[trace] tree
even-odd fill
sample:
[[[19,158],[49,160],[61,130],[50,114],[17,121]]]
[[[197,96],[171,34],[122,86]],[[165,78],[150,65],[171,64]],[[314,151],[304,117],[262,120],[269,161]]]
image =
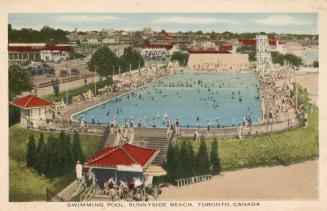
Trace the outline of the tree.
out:
[[[74,166],[75,163],[73,162],[72,147],[70,136],[71,135],[67,134],[65,140],[65,148],[64,148],[66,156],[67,156],[67,161],[66,172],[68,172],[72,170]]]
[[[286,54],[284,55],[278,52],[271,52],[272,60],[272,61],[275,65],[277,63],[281,65],[285,65],[284,64],[285,59],[287,61],[291,64],[297,67],[299,67],[302,63],[302,59],[299,57],[295,55],[291,54]]]
[[[195,168],[194,163],[195,159],[194,158],[194,153],[193,148],[191,142],[188,142],[187,145],[187,157],[188,161],[187,164],[188,174],[186,175],[190,176],[194,176],[194,171],[195,173],[194,168]]]
[[[122,72],[126,72],[129,71],[130,65],[132,70],[136,69],[140,67],[140,68],[144,66],[144,60],[140,53],[136,50],[131,47],[127,47],[129,48],[125,48],[124,51],[123,55],[118,59],[120,60],[119,62],[121,66],[122,70]]]
[[[319,63],[316,59],[313,63],[313,67],[316,68],[320,67],[319,66]]]
[[[193,176],[194,162],[193,149],[191,144],[190,143],[189,141],[187,144],[185,140],[180,146],[178,153],[178,159],[177,161],[179,173],[179,177],[182,178],[186,178],[188,177]]]
[[[20,109],[12,105],[9,105],[9,127],[10,127],[16,123],[20,121]]]
[[[78,162],[76,161],[80,161],[80,163],[84,163],[84,159],[82,150],[81,145],[79,134],[75,131],[73,138],[72,152],[73,162],[75,164]]]
[[[9,66],[9,98],[10,100],[14,98],[17,95],[24,91],[30,91],[33,87],[31,76],[27,71],[22,69],[19,65],[13,64]]]
[[[201,140],[200,143],[200,145],[198,153],[197,153],[195,162],[196,174],[199,175],[207,174],[209,171],[209,161],[207,149],[206,144],[204,140]]]
[[[65,145],[66,135],[64,131],[61,131],[60,135],[59,136],[59,147],[60,151],[59,156],[59,163],[60,165],[58,170],[60,175],[64,174],[67,170],[68,161],[66,149],[65,151]]]
[[[26,28],[23,28],[19,30],[15,29],[12,29],[11,26],[8,26],[8,37],[9,43],[50,43],[54,44],[59,43],[67,43],[69,39],[65,36],[68,35],[68,31],[64,31],[60,29],[54,29],[45,25],[40,31]]]
[[[182,66],[186,66],[188,62],[189,56],[189,54],[185,53],[178,52],[174,52],[172,55],[170,60],[173,61],[178,61],[179,65]]]
[[[96,71],[97,74],[101,77],[110,78],[113,74],[114,69],[116,70],[115,72],[117,75],[118,71],[118,67],[120,63],[120,62],[116,55],[107,47],[102,47],[96,51],[92,56],[91,60],[88,64],[90,71]]]
[[[33,135],[31,135],[30,134],[29,139],[27,146],[27,153],[26,157],[27,167],[33,167],[35,165],[36,157],[36,147],[35,140]]]
[[[189,175],[188,170],[189,172],[188,166],[189,168],[189,164],[187,146],[185,141],[183,141],[179,148],[178,154],[178,158],[177,162],[180,164],[178,170],[180,178],[183,178],[188,176]]]
[[[51,144],[52,146],[53,137],[51,136],[47,138],[47,143],[42,151],[41,155],[44,160],[43,172],[42,173],[48,178],[53,178],[54,176],[54,171],[53,160],[54,162],[53,155],[54,155]]]
[[[56,80],[52,80],[52,85],[55,96],[59,96],[59,80],[58,79]]]
[[[203,35],[203,33],[200,29],[199,31],[195,32],[196,35]]]
[[[9,66],[9,100],[15,99],[14,98],[18,95],[22,93],[20,92],[26,91],[30,91],[33,87],[32,83],[31,76],[28,72],[22,69],[19,65],[13,64]],[[9,105],[9,124],[10,126],[18,122],[19,122],[20,116],[20,109],[15,107],[11,105]]]
[[[44,149],[44,144],[45,146],[44,140],[44,136],[42,132],[41,131],[40,135],[36,150],[36,162],[34,168],[35,166],[35,168],[38,172],[40,175],[43,171],[43,168],[45,164],[44,163],[44,158],[42,156],[42,152]]]
[[[211,169],[213,174],[219,174],[220,172],[220,163],[218,153],[218,142],[216,138],[212,143],[211,145],[210,160]]]
[[[237,48],[237,53],[239,53],[248,54],[249,56],[249,61],[251,62],[256,61],[256,48],[255,46],[243,45]]]
[[[86,56],[83,54],[76,52],[74,48],[72,47],[71,46],[69,53],[70,57],[68,58],[72,60],[75,59],[85,58]],[[79,40],[77,40],[77,45],[81,46],[79,45],[81,45]]]
[[[169,181],[172,182],[174,181],[175,177],[175,172],[176,160],[175,148],[173,144],[171,142],[168,147],[166,160],[165,167],[166,171],[167,169],[167,176]]]

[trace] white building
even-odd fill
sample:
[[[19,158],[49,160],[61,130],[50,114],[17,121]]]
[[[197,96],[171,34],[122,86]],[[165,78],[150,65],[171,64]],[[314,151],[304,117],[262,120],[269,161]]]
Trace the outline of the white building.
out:
[[[170,45],[152,44],[151,44],[146,47],[147,48],[142,48],[140,52],[143,57],[143,58],[148,59],[159,59],[166,58],[170,55],[169,50],[174,46]]]
[[[70,55],[69,50],[70,52],[70,46],[68,45],[54,45],[43,43],[10,43],[8,47],[9,61],[33,61],[58,62],[60,61],[69,59]]]
[[[23,97],[13,100],[10,104],[21,109],[20,120],[20,124],[25,127],[31,127],[35,128],[46,127],[46,123],[48,119],[51,119],[48,114],[49,108],[53,107],[54,105],[50,102],[33,95],[28,95]]]

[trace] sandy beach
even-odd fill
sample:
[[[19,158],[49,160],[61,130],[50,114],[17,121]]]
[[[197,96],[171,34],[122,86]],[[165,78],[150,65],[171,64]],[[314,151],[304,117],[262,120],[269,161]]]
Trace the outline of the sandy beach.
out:
[[[262,168],[244,169],[235,171],[225,172],[221,175],[213,177],[211,180],[181,187],[175,187],[171,186],[167,188],[163,188],[158,200],[243,200],[314,200],[318,199],[318,160],[309,161],[285,167],[286,166],[266,167]]]
[[[318,100],[319,90],[318,92],[319,86],[319,74],[318,72],[314,72],[312,73],[299,73],[295,74],[296,78],[296,81],[301,84],[301,86],[305,87],[307,89],[314,104],[318,105]]]

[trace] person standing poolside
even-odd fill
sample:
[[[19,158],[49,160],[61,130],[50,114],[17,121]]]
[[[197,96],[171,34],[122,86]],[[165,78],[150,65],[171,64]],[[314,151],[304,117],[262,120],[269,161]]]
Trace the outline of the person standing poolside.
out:
[[[179,135],[179,121],[177,118],[175,124],[176,131],[176,135]]]
[[[198,133],[196,129],[194,132],[193,138],[195,142],[196,141],[198,140]]]
[[[308,126],[308,116],[307,112],[304,111],[304,128],[307,128]]]
[[[208,122],[207,125],[207,137],[211,136],[210,135],[211,124],[209,120],[206,122]]]

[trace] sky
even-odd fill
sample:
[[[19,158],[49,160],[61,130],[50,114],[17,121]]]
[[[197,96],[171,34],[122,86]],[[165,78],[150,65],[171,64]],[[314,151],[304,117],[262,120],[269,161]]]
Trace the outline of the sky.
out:
[[[39,29],[46,25],[50,27],[72,31],[76,28],[80,31],[99,30],[113,28],[113,29],[131,31],[140,30],[146,27],[149,27],[154,30],[159,31],[163,29],[170,32],[187,31],[196,31],[201,30],[204,32],[222,32],[227,31],[240,33],[247,32],[267,32],[305,34],[318,34],[318,13],[42,13],[13,13],[9,15],[9,22],[14,29],[27,28]]]

